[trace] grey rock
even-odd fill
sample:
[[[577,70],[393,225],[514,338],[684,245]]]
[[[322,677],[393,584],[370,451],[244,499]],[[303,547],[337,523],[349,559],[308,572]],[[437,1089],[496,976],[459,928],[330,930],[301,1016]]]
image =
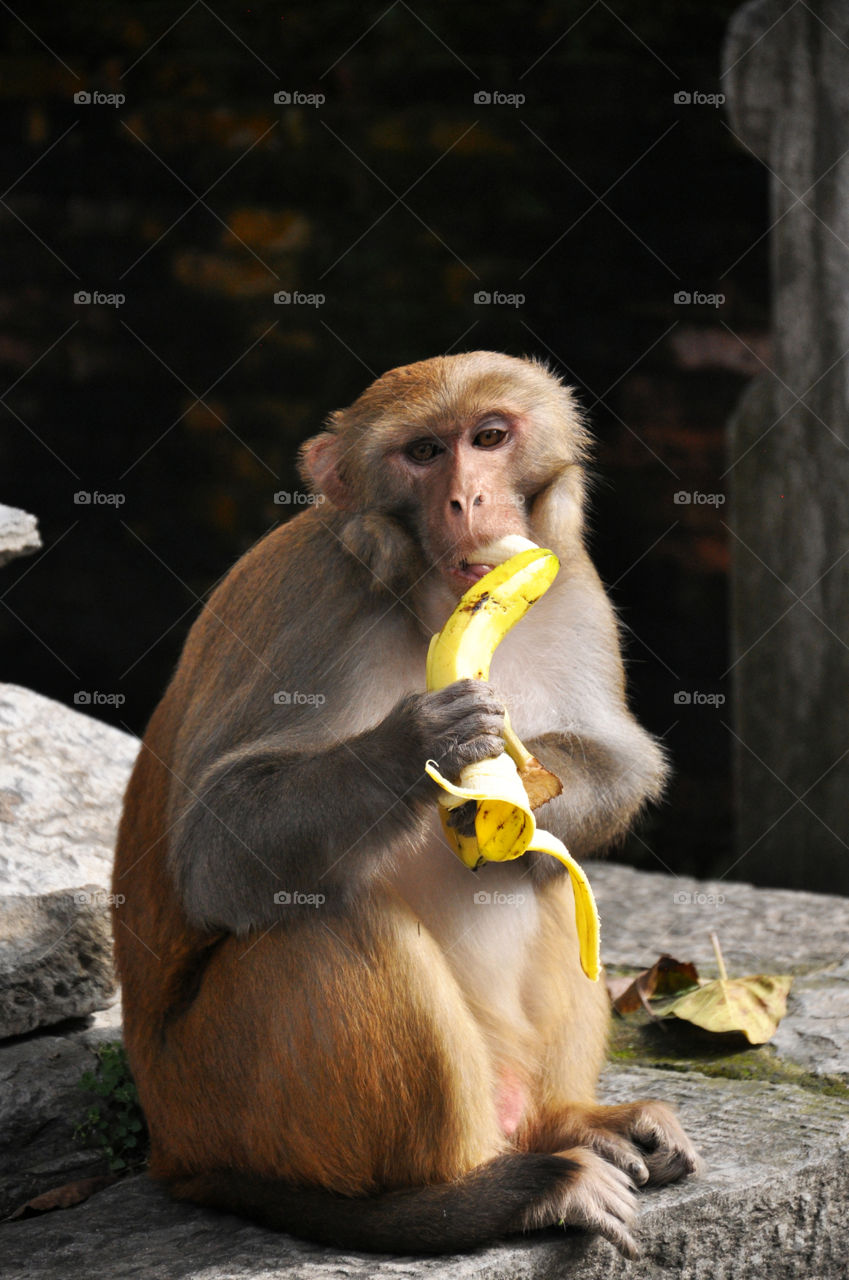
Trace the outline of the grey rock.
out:
[[[447,1280],[551,1280],[571,1274],[585,1280],[757,1280],[768,1274],[771,1280],[846,1280],[846,1204],[849,1197],[849,1110],[843,1101],[809,1094],[792,1088],[631,1069],[605,1077],[606,1101],[657,1095],[677,1105],[705,1160],[704,1176],[664,1189],[641,1193],[637,1232],[643,1254],[637,1263],[626,1262],[605,1242],[577,1233],[538,1233],[464,1256],[428,1259],[381,1257],[312,1246],[265,1230],[238,1218],[173,1203],[143,1176],[109,1188],[76,1209],[8,1224],[3,1230],[4,1276],[11,1280],[83,1276],[88,1280],[141,1277],[145,1280],[269,1280],[288,1276],[292,1280],[398,1280],[402,1277],[443,1277]]]
[[[29,690],[8,684],[0,684],[0,892],[37,894],[89,884],[110,887],[111,865],[123,792],[140,744],[135,737]]]
[[[56,891],[38,896],[10,895],[0,896],[0,1038],[14,1036],[104,1007],[115,992],[115,981],[112,960],[111,924],[106,892],[94,884],[77,890]]]
[[[19,1034],[106,1006],[114,994],[108,904],[113,850],[123,791],[138,748],[136,738],[28,690],[0,684],[0,1037]]]
[[[90,1025],[80,1026],[80,1021],[0,1045],[0,1218],[35,1196],[76,1179],[109,1172],[103,1156],[80,1145],[74,1138],[74,1129],[83,1122],[93,1098],[78,1085],[83,1074],[97,1066],[96,1050],[100,1045],[121,1039],[120,1008],[118,1004],[89,1020]]]
[[[0,567],[12,559],[32,553],[40,548],[42,544],[35,517],[21,510],[0,504]]]

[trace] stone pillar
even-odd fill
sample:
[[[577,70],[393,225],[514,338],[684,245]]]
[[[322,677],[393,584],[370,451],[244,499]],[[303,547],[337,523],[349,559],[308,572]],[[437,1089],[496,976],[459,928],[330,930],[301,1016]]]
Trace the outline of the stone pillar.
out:
[[[723,53],[723,76],[731,128],[769,170],[773,367],[752,385],[732,423],[730,446],[732,586],[732,654],[738,859],[731,876],[763,883],[849,893],[849,369],[849,0],[807,0],[788,8],[776,0],[754,0],[732,18]]]

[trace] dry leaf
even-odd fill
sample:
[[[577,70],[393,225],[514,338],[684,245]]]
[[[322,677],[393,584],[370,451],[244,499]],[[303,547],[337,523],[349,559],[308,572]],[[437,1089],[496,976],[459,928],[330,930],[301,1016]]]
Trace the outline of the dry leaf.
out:
[[[654,996],[672,995],[698,985],[698,972],[691,963],[679,961],[668,955],[662,955],[651,968],[644,971],[632,980],[625,979],[610,980],[608,984],[614,1008],[621,1014],[631,1013],[643,1008],[652,1016],[657,1016],[655,1010],[646,1003]],[[618,984],[615,990],[611,989],[614,980]]]
[[[740,1032],[752,1044],[762,1044],[772,1037],[786,1011],[786,1000],[793,979],[786,975],[758,975],[734,979],[720,978],[655,1007],[654,1011],[661,1017],[674,1016],[716,1033]]]
[[[120,1175],[106,1175],[74,1181],[50,1190],[30,1200],[11,1213],[8,1220],[33,1216],[58,1209],[67,1209],[85,1201],[93,1194],[119,1180]]]

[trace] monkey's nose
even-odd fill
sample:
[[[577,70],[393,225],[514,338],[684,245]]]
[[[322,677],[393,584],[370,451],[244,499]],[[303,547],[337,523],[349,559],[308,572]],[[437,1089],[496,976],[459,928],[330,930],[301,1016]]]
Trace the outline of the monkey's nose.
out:
[[[460,499],[453,499],[449,500],[449,508],[452,514],[462,514],[466,508],[466,505],[470,506],[478,506],[483,504],[484,499],[482,494],[476,494],[467,505]]]

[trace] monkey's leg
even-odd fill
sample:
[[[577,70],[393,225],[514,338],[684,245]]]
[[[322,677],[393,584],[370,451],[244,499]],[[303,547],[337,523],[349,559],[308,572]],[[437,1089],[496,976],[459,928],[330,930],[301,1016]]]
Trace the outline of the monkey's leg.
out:
[[[596,1082],[605,1057],[610,1016],[609,1001],[603,982],[591,983],[581,972],[574,920],[574,903],[570,883],[564,876],[537,892],[542,922],[537,950],[529,969],[535,976],[529,1009],[542,1043],[541,1067],[534,1091],[534,1103],[514,1140],[524,1150],[559,1152],[569,1148],[588,1148],[620,1168],[637,1184],[671,1182],[697,1170],[700,1160],[671,1109],[658,1101],[646,1100],[618,1106],[603,1106],[596,1104]]]
[[[341,918],[313,918],[244,942],[229,938],[212,957],[192,1006],[172,1023],[156,1065],[157,1079],[142,1081],[142,1099],[149,1116],[153,1141],[151,1171],[182,1198],[247,1214],[272,1226],[350,1247],[400,1251],[445,1251],[476,1246],[510,1232],[566,1221],[600,1231],[626,1252],[634,1250],[628,1227],[635,1207],[628,1177],[590,1151],[542,1154],[511,1151],[499,1126],[496,1107],[497,1083],[485,1042],[434,939],[396,899],[377,895],[353,923]]]

